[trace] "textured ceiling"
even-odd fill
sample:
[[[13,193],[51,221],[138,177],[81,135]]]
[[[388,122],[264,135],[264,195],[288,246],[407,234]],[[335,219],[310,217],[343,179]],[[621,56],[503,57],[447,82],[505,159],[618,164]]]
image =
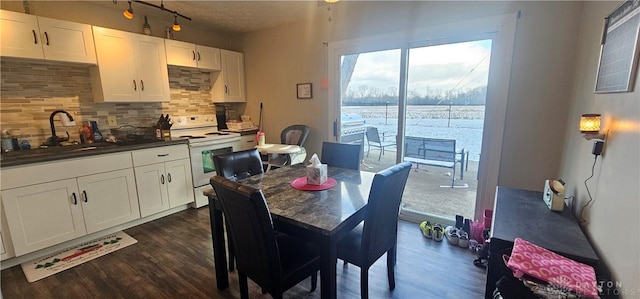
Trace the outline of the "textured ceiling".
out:
[[[209,29],[234,34],[240,34],[273,27],[305,18],[315,13],[322,6],[327,5],[322,1],[233,1],[174,1],[163,1],[164,7],[191,18],[192,22],[178,17],[178,22],[205,29]],[[135,13],[140,13],[167,18],[167,12],[133,2],[132,7]],[[120,0],[115,4],[110,1],[103,1],[91,2],[125,9],[127,5],[127,0]],[[161,1],[144,1],[160,6]]]

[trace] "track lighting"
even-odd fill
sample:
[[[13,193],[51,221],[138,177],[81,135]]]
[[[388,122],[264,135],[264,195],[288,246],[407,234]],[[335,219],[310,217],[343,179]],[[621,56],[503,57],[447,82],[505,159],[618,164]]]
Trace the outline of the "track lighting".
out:
[[[173,31],[176,31],[177,32],[181,30],[181,28],[177,20],[177,14],[174,14],[174,22],[172,26]]]
[[[123,11],[124,17],[128,19],[133,19],[134,15],[132,7],[132,3],[137,3],[142,4],[160,9],[160,10],[168,12],[174,14],[174,22],[172,26],[173,31],[180,31],[181,27],[177,20],[178,17],[181,17],[190,21],[191,21],[191,18],[181,14],[176,11],[165,8],[162,0],[160,6],[150,3],[144,1],[136,0],[128,0],[129,8]],[[117,0],[113,0],[114,4],[117,4]]]
[[[134,16],[133,11],[131,6],[132,2],[128,0],[129,8],[123,11],[123,14],[125,18],[130,19],[130,20],[134,18]]]

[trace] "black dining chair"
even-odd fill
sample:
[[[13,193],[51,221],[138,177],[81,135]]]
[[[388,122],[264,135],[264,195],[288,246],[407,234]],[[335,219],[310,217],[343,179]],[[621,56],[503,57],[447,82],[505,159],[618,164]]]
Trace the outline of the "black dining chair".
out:
[[[216,193],[229,227],[229,231],[236,253],[237,270],[239,279],[241,298],[248,298],[248,290],[247,277],[263,288],[263,293],[269,293],[274,298],[282,298],[284,292],[307,278],[311,276],[311,293],[317,288],[317,273],[320,267],[318,251],[315,245],[282,233],[274,231],[271,215],[261,190],[240,184],[220,176],[214,176],[210,181]]]
[[[256,149],[250,149],[236,152],[218,155],[213,157],[214,166],[217,174],[233,181],[239,180],[254,175],[264,173],[262,162],[259,151]],[[231,242],[227,240],[228,254],[229,271],[234,271],[234,250]],[[209,208],[214,208],[211,204]],[[227,232],[229,229],[227,223]]]
[[[365,134],[367,139],[367,157],[369,157],[369,152],[372,147],[378,148],[379,152],[379,156],[378,161],[380,161],[382,154],[384,156],[385,148],[390,147],[396,147],[396,141],[390,142],[392,141],[384,141],[384,134],[381,140],[377,127],[368,127]]]
[[[362,144],[353,144],[339,143],[324,141],[322,145],[321,155],[320,159],[323,164],[330,166],[350,169],[359,170],[362,158],[361,156],[362,150],[361,151]]]
[[[361,298],[368,298],[368,270],[386,251],[387,257],[387,271],[390,290],[395,288],[394,270],[397,245],[397,229],[399,209],[403,193],[411,167],[411,163],[404,162],[376,173],[370,191],[364,224],[357,227],[338,243],[337,257],[344,261],[360,267],[361,273]]]

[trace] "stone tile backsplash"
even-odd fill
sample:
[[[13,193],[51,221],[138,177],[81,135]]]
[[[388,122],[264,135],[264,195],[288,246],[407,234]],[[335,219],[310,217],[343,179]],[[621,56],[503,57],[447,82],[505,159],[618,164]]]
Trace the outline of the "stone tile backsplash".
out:
[[[77,125],[76,127],[62,127],[58,114],[54,120],[57,134],[61,136],[68,132],[73,140],[79,140],[79,130],[83,121],[97,120],[102,133],[106,136],[110,129],[107,122],[107,115],[116,116],[118,125],[153,126],[161,114],[180,115],[215,115],[215,107],[211,100],[210,91],[210,73],[192,68],[169,66],[170,101],[162,103],[102,103],[93,101],[92,85],[89,71],[93,66],[69,63],[62,63],[1,57],[0,66],[1,81],[0,90],[0,127],[2,131],[10,130],[11,134],[20,140],[27,139],[33,146],[43,144],[50,135],[49,115],[55,110],[62,109],[72,114]]]

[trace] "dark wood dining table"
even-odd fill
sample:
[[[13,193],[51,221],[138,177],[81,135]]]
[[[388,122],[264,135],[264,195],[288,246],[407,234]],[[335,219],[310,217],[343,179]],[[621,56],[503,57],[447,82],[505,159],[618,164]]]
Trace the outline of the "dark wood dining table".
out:
[[[365,212],[374,173],[333,167],[328,167],[328,176],[336,180],[337,185],[327,190],[319,191],[304,191],[293,188],[290,183],[295,179],[306,175],[306,169],[301,163],[272,170],[263,174],[252,176],[238,181],[239,183],[261,189],[265,196],[276,230],[290,234],[318,244],[320,253],[321,267],[320,273],[321,281],[321,298],[337,298],[336,279],[337,243],[364,219]],[[217,288],[224,289],[229,286],[227,269],[222,212],[214,191],[211,189],[204,192],[209,198],[213,241],[213,246]]]

